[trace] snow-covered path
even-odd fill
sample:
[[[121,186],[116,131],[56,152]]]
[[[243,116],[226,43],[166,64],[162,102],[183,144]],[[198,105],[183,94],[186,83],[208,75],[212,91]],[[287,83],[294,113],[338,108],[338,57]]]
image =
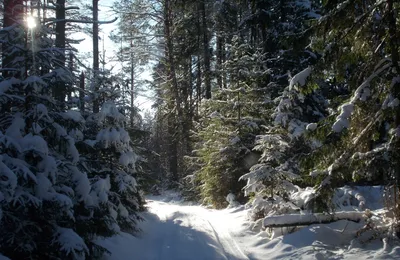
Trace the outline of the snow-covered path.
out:
[[[147,230],[147,239],[151,239],[150,244],[158,246],[148,254],[148,259],[157,259],[161,260],[174,259],[236,259],[240,260],[248,258],[229,233],[228,226],[219,217],[218,211],[211,211],[199,206],[185,206],[161,202],[162,201],[150,200],[148,201],[150,212],[156,215],[159,220],[153,221],[153,226]]]
[[[145,216],[146,220],[141,226],[143,232],[134,244],[129,245],[125,242],[132,243],[132,239],[128,236],[126,240],[117,237],[107,240],[107,246],[113,253],[111,259],[126,259],[125,257],[129,255],[134,255],[141,256],[136,259],[147,260],[188,260],[186,259],[201,260],[217,259],[226,260],[248,260],[245,248],[241,248],[238,241],[235,240],[230,231],[232,222],[223,217],[224,212],[215,210],[210,210],[200,206],[191,206],[168,202],[164,202],[160,200],[161,198],[154,197],[146,201],[149,211]],[[139,250],[135,254],[134,250]],[[121,243],[125,244],[123,247]]]
[[[111,255],[104,258],[104,260],[239,260],[292,259],[296,260],[303,259],[307,260],[342,259],[400,259],[400,245],[384,246],[380,240],[365,245],[352,241],[357,231],[362,227],[362,223],[348,222],[344,220],[328,224],[322,224],[311,225],[293,233],[271,239],[267,238],[266,232],[251,232],[251,223],[247,218],[247,210],[242,206],[235,208],[220,210],[209,209],[196,205],[190,205],[181,201],[179,195],[172,193],[166,195],[147,198],[148,211],[143,214],[145,221],[140,223],[140,228],[144,231],[137,237],[124,233],[97,242],[110,251]]]

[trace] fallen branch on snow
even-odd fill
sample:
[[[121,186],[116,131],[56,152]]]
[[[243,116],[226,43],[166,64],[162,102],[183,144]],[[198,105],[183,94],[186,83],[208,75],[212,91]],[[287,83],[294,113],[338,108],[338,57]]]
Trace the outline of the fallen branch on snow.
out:
[[[350,211],[352,212],[337,212],[334,214],[319,213],[309,214],[290,214],[273,216],[265,217],[263,221],[263,228],[286,227],[299,226],[303,226],[322,223],[329,223],[334,222],[340,220],[347,220],[351,221],[358,222],[364,218],[364,212]]]

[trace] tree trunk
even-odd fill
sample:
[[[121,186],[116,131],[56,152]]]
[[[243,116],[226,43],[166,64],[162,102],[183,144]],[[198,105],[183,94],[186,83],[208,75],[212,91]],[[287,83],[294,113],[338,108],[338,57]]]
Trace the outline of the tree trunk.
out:
[[[172,22],[170,0],[164,0],[164,27],[165,47],[165,51],[167,74],[167,78],[170,92],[175,101],[174,104],[170,100],[169,109],[168,121],[169,143],[169,169],[172,176],[173,180],[178,181],[178,152],[177,137],[180,129],[175,126],[181,126],[179,121],[183,120],[183,114],[181,106],[181,97],[179,92],[179,88],[176,76],[174,55],[173,52],[173,41],[171,33]],[[177,114],[178,118],[177,119],[173,110],[175,107]]]
[[[217,76],[217,84],[220,89],[224,88],[223,87],[222,78],[222,41],[222,37],[220,34],[220,32],[217,32],[216,47],[217,48],[216,57]]]
[[[203,40],[204,70],[205,91],[205,98],[210,100],[211,96],[211,89],[210,68],[210,51],[208,35],[207,21],[206,8],[205,0],[201,0],[203,1],[199,1],[202,14]]]
[[[178,112],[178,117],[182,118],[181,99],[179,92],[178,82],[177,81],[175,67],[175,62],[173,54],[173,42],[171,32],[172,23],[171,16],[171,11],[170,0],[165,0],[164,5],[164,34],[166,45],[165,51],[167,60],[167,70],[168,82],[171,83],[172,93],[175,99],[177,112]]]
[[[94,86],[93,90],[94,90],[93,96],[94,94],[93,107],[93,113],[98,113],[99,111],[99,96],[98,98],[99,84],[98,76],[99,72],[99,35],[98,14],[98,1],[100,0],[93,0],[93,54],[93,80]]]
[[[199,114],[199,107],[202,99],[201,96],[202,92],[201,83],[201,77],[202,73],[201,72],[201,67],[200,58],[201,57],[197,56],[197,71],[196,88],[197,99],[196,104],[196,111],[197,117]]]
[[[395,74],[395,77],[399,77],[400,73],[399,62],[398,44],[397,33],[396,16],[393,4],[393,0],[387,0],[388,16],[389,44],[391,51],[391,55],[393,70]],[[391,90],[395,98],[400,99],[400,81],[394,78],[393,81],[394,83]],[[400,187],[400,167],[398,162],[395,171],[396,184],[399,189]],[[396,128],[400,128],[400,112],[397,108],[395,116],[395,124]],[[400,143],[398,140],[396,149],[400,149]]]
[[[130,70],[131,92],[130,90],[131,95],[130,100],[130,120],[131,128],[133,128],[134,124],[134,64],[133,49],[132,51],[133,45],[133,41],[131,38],[130,47],[131,47],[130,52],[130,59],[131,65]]]
[[[23,24],[22,20],[23,20],[24,11],[23,6],[23,0],[4,0],[4,7],[3,28],[8,27],[18,22],[18,23]],[[3,69],[14,68],[13,63],[14,56],[8,54],[12,51],[9,49],[11,45],[7,43],[2,43],[2,69],[3,67],[2,76],[6,78],[13,76],[18,77],[22,76]],[[14,39],[10,39],[11,41]]]
[[[176,125],[175,120],[176,122],[175,115],[171,112],[168,116],[168,156],[169,168],[169,172],[171,175],[173,181],[178,181],[178,146],[177,142]]]
[[[69,54],[69,62],[68,67],[71,74],[73,73],[74,69],[74,56],[72,51],[70,51]],[[70,106],[72,99],[72,84],[74,84],[75,83],[71,82],[66,89],[66,91],[68,99],[68,103]]]
[[[66,40],[65,27],[65,0],[57,0],[56,5],[56,34],[55,45],[58,49],[57,62],[56,67],[60,69],[61,71],[65,69],[65,63],[66,59],[65,54],[65,44]],[[65,82],[62,80],[58,80],[55,87],[54,92],[54,96],[57,101],[63,103],[65,102],[66,86]]]
[[[79,94],[80,106],[80,110],[82,115],[84,114],[85,108],[85,102],[84,98],[85,94],[84,92],[85,86],[85,76],[83,72],[82,73],[81,71],[79,84],[80,88]]]

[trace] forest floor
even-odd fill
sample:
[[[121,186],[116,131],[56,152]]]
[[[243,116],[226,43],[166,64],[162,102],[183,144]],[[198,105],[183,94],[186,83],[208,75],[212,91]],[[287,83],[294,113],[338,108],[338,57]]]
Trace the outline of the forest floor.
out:
[[[296,232],[272,239],[269,238],[266,232],[256,232],[251,230],[252,222],[247,219],[247,210],[242,206],[220,210],[209,209],[182,201],[177,193],[169,192],[160,196],[147,197],[148,212],[143,214],[145,221],[140,224],[142,232],[137,238],[125,233],[98,242],[111,252],[111,256],[106,257],[107,260],[210,260],[222,259],[226,260],[259,259],[377,259],[400,259],[400,246],[389,246],[380,240],[370,241],[366,244],[359,244],[354,241],[354,231],[360,229],[362,224],[343,220],[328,224],[319,224],[305,227]]]

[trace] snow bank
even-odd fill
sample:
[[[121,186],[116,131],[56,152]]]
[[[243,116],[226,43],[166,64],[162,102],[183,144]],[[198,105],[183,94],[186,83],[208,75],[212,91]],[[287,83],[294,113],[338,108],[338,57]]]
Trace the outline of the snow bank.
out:
[[[260,246],[259,251],[261,251],[263,255],[268,256],[267,259],[339,259],[343,258],[344,252],[340,248],[345,248],[355,236],[357,231],[362,227],[363,224],[342,220],[330,224],[322,225],[318,224],[309,226],[301,229],[299,231],[275,238],[265,244]],[[337,249],[341,257],[337,258],[331,258],[338,255]],[[360,254],[360,259],[365,259]]]

